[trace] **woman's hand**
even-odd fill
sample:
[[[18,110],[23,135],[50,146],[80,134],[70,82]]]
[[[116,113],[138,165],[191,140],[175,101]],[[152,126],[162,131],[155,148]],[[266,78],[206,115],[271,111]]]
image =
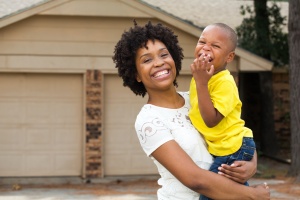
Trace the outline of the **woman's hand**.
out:
[[[268,183],[263,183],[265,184],[256,185],[252,187],[255,189],[256,196],[258,196],[255,198],[260,199],[270,199],[270,190],[267,184]]]
[[[250,161],[236,161],[232,164],[231,165],[223,164],[218,168],[219,170],[219,174],[237,182],[241,183],[245,183],[247,181],[256,173],[257,163],[257,154],[255,151],[255,153],[252,160]]]

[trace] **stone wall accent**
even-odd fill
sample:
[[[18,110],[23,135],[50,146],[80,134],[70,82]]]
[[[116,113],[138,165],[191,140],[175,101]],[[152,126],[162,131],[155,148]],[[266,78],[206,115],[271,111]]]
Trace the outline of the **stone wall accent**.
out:
[[[274,72],[273,75],[273,87],[274,109],[274,115],[275,131],[277,139],[279,142],[279,153],[278,157],[281,157],[286,159],[291,158],[290,141],[290,131],[291,133],[290,126],[290,97],[289,90],[290,92],[289,83],[289,76],[287,72]]]
[[[101,140],[102,132],[102,127],[101,110],[102,112],[101,102],[102,88],[101,81],[102,73],[98,70],[87,70],[86,75],[86,151],[85,149],[86,157],[85,155],[86,161],[86,178],[98,177],[102,177],[102,157],[101,146],[102,138]]]

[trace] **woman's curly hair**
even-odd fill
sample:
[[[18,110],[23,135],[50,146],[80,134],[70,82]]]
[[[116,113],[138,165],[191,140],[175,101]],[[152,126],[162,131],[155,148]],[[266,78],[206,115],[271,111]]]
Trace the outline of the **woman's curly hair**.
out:
[[[127,86],[137,95],[145,96],[147,92],[142,82],[138,82],[136,79],[137,72],[136,65],[136,54],[138,49],[143,47],[147,48],[146,43],[147,45],[148,40],[158,40],[165,44],[173,59],[175,63],[176,69],[176,77],[178,76],[181,69],[181,64],[183,57],[183,49],[179,46],[177,37],[172,30],[165,26],[159,23],[154,26],[150,21],[144,26],[138,26],[134,19],[134,27],[132,27],[127,31],[122,34],[121,38],[116,45],[114,51],[114,55],[112,58],[118,69],[118,74],[123,80],[123,86]],[[178,86],[175,78],[173,83],[176,87]]]

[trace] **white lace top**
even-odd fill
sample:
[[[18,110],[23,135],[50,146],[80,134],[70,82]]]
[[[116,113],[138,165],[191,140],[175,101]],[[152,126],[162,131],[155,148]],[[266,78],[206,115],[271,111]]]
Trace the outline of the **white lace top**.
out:
[[[160,200],[199,200],[199,194],[186,187],[180,182],[163,166],[151,156],[151,153],[164,143],[171,140],[175,140],[181,147],[192,159],[198,166],[204,169],[208,169],[213,161],[211,155],[208,153],[206,145],[201,136],[193,126],[188,116],[188,112],[190,107],[188,92],[178,92],[185,100],[185,105],[178,109],[170,109],[147,104],[143,106],[137,117],[135,124],[135,128],[141,145],[146,154],[152,158],[158,169],[158,171],[161,177],[158,181],[158,184],[162,186],[157,192],[158,198]]]

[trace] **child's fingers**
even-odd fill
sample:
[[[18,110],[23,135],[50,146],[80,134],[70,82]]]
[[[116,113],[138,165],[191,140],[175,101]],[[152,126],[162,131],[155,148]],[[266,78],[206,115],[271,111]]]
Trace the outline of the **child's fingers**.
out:
[[[208,68],[207,72],[208,70],[208,74],[212,76],[214,73],[214,65],[211,65],[210,68]]]

